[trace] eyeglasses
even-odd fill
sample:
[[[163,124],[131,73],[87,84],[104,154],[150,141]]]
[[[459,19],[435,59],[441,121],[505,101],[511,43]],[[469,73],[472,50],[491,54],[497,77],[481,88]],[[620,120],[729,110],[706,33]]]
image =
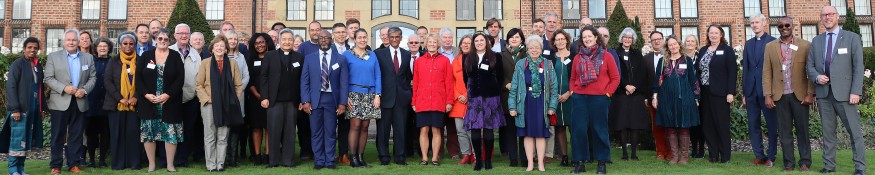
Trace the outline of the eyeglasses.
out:
[[[122,46],[132,46],[135,44],[133,43],[121,43]]]
[[[327,39],[328,40],[332,39],[332,37],[326,36],[323,36],[319,37],[315,37],[315,39],[319,40],[323,39]]]
[[[157,41],[161,42],[170,41],[170,39],[165,37],[160,37],[156,38],[156,42]]]
[[[182,35],[189,35],[192,33],[177,32],[179,33],[175,33],[175,34]]]
[[[423,44],[423,42],[408,42],[408,44]]]
[[[786,28],[790,28],[791,26],[791,24],[786,24],[780,25],[780,24],[776,26],[781,29]]]

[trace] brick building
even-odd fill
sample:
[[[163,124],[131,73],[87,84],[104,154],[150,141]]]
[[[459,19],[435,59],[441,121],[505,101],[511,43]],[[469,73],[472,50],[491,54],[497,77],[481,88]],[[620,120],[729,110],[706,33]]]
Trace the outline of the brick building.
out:
[[[518,26],[529,32],[533,16],[542,17],[545,12],[554,12],[560,15],[560,25],[567,31],[577,33],[577,25],[581,17],[593,17],[595,25],[603,25],[619,0],[434,0],[197,0],[213,28],[218,29],[222,21],[231,21],[237,29],[248,33],[266,31],[274,22],[281,22],[303,35],[305,28],[310,21],[320,21],[325,28],[349,18],[359,18],[363,28],[372,31],[387,25],[402,27],[405,35],[412,34],[416,26],[428,26],[433,33],[444,27],[453,29],[457,35],[467,34],[484,28],[486,20],[493,17],[500,19],[505,31]],[[789,15],[795,17],[796,28],[794,33],[807,39],[811,38],[822,31],[818,24],[820,7],[828,4],[839,7],[840,14],[845,14],[844,8],[849,7],[855,10],[865,46],[872,46],[875,19],[872,15],[872,0],[621,0],[630,18],[639,17],[642,24],[642,30],[647,33],[656,30],[666,33],[687,35],[691,34],[704,35],[706,27],[711,24],[722,24],[732,45],[741,45],[745,39],[753,35],[747,27],[748,17],[756,13],[766,14],[773,23],[781,16]],[[146,23],[153,18],[166,22],[176,1],[165,0],[0,0],[0,27],[2,44],[16,52],[21,51],[21,43],[27,36],[34,36],[43,41],[44,53],[61,49],[61,39],[65,28],[75,28],[94,32],[101,36],[115,37],[120,33],[131,29],[140,23]],[[771,26],[769,34],[777,35],[777,27]],[[375,36],[371,43],[380,41]]]

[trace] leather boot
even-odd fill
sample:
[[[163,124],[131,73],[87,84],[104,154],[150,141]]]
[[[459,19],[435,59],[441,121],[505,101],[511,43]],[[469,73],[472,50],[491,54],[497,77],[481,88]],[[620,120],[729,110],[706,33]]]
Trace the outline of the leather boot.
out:
[[[350,162],[350,166],[354,168],[357,168],[362,166],[360,160],[359,162],[357,154],[355,154],[351,153],[349,156]]]
[[[672,158],[670,159],[669,164],[677,164],[679,160],[679,149],[678,138],[676,134],[676,130],[674,129],[670,129],[666,129],[667,140],[669,143],[670,150]]]
[[[586,164],[582,161],[575,161],[574,164],[574,169],[570,172],[574,174],[579,174],[585,172],[586,172],[585,165]]]
[[[238,140],[238,136],[236,132],[229,132],[227,144],[228,144],[226,151],[226,161],[225,165],[229,167],[237,167],[239,163],[237,159],[238,153],[237,151],[239,143]]]
[[[690,155],[689,152],[691,145],[689,131],[689,129],[681,129],[680,134],[680,152],[679,154],[680,158],[678,162],[680,164],[687,164]]]

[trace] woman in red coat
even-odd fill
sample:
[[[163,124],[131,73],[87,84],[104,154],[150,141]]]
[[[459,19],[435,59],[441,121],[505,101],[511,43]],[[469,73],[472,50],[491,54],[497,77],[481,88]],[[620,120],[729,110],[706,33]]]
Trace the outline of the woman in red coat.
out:
[[[417,125],[420,129],[420,145],[422,156],[421,165],[427,165],[427,155],[429,144],[428,132],[432,131],[431,145],[441,145],[441,130],[444,126],[443,122],[453,105],[453,74],[449,59],[438,52],[439,38],[435,35],[427,36],[426,45],[428,52],[414,63],[413,76],[413,94],[412,105],[417,117]],[[431,161],[432,165],[439,166],[438,157],[440,146],[435,146],[431,148],[433,153]]]

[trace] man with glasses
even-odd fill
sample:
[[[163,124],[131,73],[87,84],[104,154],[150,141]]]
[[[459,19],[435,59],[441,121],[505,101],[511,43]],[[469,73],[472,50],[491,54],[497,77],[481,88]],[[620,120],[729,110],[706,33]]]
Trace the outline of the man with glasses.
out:
[[[299,128],[298,133],[298,137],[300,142],[298,142],[301,149],[300,155],[302,160],[310,160],[313,156],[313,152],[311,142],[311,138],[310,121],[309,117],[298,117],[297,126]],[[323,30],[321,24],[317,21],[312,21],[308,27],[308,32],[310,36],[311,40],[300,44],[299,53],[303,56],[318,52],[320,50],[319,41],[320,35]]]
[[[332,45],[332,37],[327,30],[323,30],[318,38],[320,47],[318,51],[305,57],[304,66],[301,77],[301,97],[303,105],[302,109],[313,117],[309,123],[312,135],[312,146],[314,153],[314,169],[318,170],[323,168],[336,169],[335,161],[335,148],[338,116],[346,112],[349,89],[349,79],[348,64],[345,57],[337,52]],[[335,25],[334,34],[337,35],[339,30],[345,33],[345,26],[341,23],[336,23],[341,25]],[[340,39],[333,40],[342,42],[345,36],[340,36]],[[347,138],[342,137],[342,140]]]
[[[347,30],[346,25],[343,24],[345,23],[335,23],[333,26],[333,31],[331,34],[333,38],[333,44],[330,45],[336,49],[334,49],[337,53],[342,54],[351,48],[351,46],[346,44],[347,34]]]
[[[651,32],[649,37],[653,52],[648,54],[644,55],[644,59],[647,64],[648,75],[653,79],[652,75],[655,76],[659,61],[664,55],[662,50],[664,46],[665,42],[663,34],[660,32],[655,30]],[[658,160],[667,160],[671,159],[671,154],[669,148],[668,142],[666,140],[664,128],[652,122],[652,136],[653,136]],[[650,107],[651,113],[651,121],[655,121],[655,109],[650,106],[650,101],[644,101]]]
[[[839,16],[835,7],[825,5],[821,10],[821,23],[827,31],[815,37],[812,41],[812,46],[807,58],[806,69],[809,78],[815,80],[815,92],[821,119],[823,138],[823,158],[825,166],[819,172],[824,173],[830,173],[835,172],[836,164],[835,160],[836,152],[836,129],[840,118],[850,136],[855,167],[854,175],[861,175],[866,174],[865,143],[861,127],[858,105],[862,94],[863,78],[863,65],[862,43],[860,35],[842,29],[838,26]]]
[[[405,130],[407,123],[408,113],[410,110],[412,95],[411,83],[412,77],[412,72],[409,68],[410,63],[411,53],[399,46],[402,39],[402,30],[398,27],[391,27],[387,30],[388,46],[389,47],[375,51],[381,71],[382,81],[382,93],[380,99],[380,104],[381,118],[377,120],[377,148],[381,165],[388,165],[392,158],[389,153],[389,145],[390,131],[392,131],[394,159],[396,164],[402,165],[406,165],[405,147],[406,141],[406,135]]]
[[[201,59],[199,52],[190,45],[190,28],[187,24],[181,23],[174,28],[174,37],[177,41],[176,44],[169,46],[169,49],[179,52],[183,60],[185,71],[185,79],[183,87],[183,130],[188,132],[183,133],[186,140],[180,143],[174,160],[175,166],[185,167],[188,163],[188,156],[196,152],[203,152],[203,127],[200,115],[200,105],[195,93],[195,81],[197,72],[200,67]]]
[[[762,79],[763,73],[763,58],[766,44],[775,40],[775,38],[765,32],[766,22],[766,18],[761,14],[755,14],[750,19],[750,26],[756,36],[746,41],[744,45],[742,65],[742,77],[743,89],[742,104],[746,106],[748,125],[748,131],[750,135],[750,143],[755,156],[752,165],[764,165],[771,168],[774,164],[775,156],[777,149],[777,123],[774,110],[765,106],[765,99],[763,95],[763,83]],[[768,137],[768,146],[764,154],[762,138],[763,133],[762,128],[762,121],[761,114],[765,119]]]

